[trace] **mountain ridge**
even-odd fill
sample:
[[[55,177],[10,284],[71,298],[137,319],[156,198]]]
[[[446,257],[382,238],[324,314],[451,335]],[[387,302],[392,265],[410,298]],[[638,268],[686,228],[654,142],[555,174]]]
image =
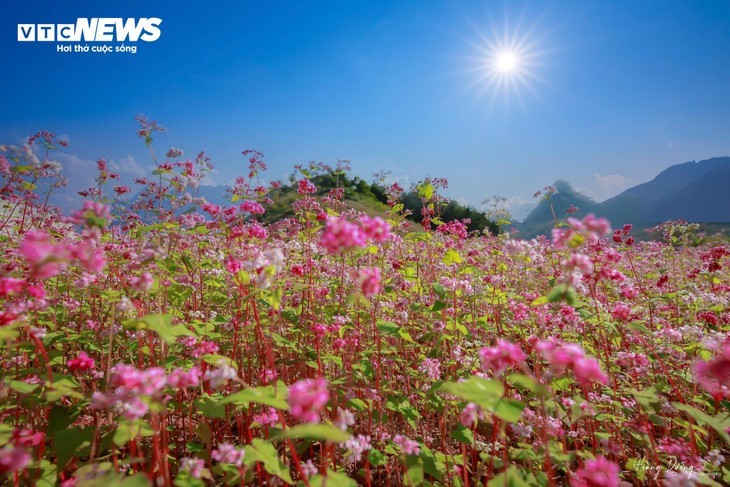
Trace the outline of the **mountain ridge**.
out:
[[[730,157],[722,156],[699,161],[691,161],[673,165],[663,170],[651,180],[629,188],[617,195],[602,202],[596,202],[573,188],[568,182],[558,180],[563,189],[557,188],[559,192],[551,197],[549,202],[544,198],[518,226],[522,235],[531,236],[548,231],[554,224],[550,203],[552,204],[558,219],[566,215],[565,211],[573,204],[581,210],[574,215],[580,217],[589,212],[605,217],[615,226],[630,223],[638,227],[648,228],[664,221],[680,219],[701,223],[730,223]],[[550,218],[545,217],[549,210]]]

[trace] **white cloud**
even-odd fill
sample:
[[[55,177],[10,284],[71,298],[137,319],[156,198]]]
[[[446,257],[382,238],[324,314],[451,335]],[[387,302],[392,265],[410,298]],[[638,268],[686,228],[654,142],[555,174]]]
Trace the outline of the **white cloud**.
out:
[[[514,219],[523,220],[537,205],[537,201],[533,198],[526,198],[518,195],[506,198],[503,204],[505,208],[507,208]]]
[[[213,169],[206,173],[206,175],[201,179],[200,186],[217,186],[225,183],[218,182],[220,181],[220,173],[217,169]],[[232,180],[224,184],[230,186],[234,185],[234,180]]]
[[[603,175],[598,173],[594,173],[593,176],[598,186],[594,192],[581,187],[581,192],[592,197],[598,201],[602,201],[618,194],[632,185],[631,179],[619,174],[613,174]]]
[[[460,196],[454,199],[454,201],[460,205],[465,207],[470,205],[469,200],[462,196]]]
[[[576,192],[588,197],[596,201],[600,201],[604,198],[596,191],[590,188],[583,186],[577,186],[574,188]]]
[[[593,175],[596,181],[597,181],[601,188],[605,188],[607,190],[619,190],[624,189],[628,187],[630,183],[629,179],[624,176],[617,174],[602,175],[598,173],[594,173]]]
[[[113,172],[119,173],[121,177],[127,176],[132,178],[143,177],[148,173],[141,165],[137,163],[133,156],[130,155],[117,161],[112,160],[108,161],[109,169]]]
[[[83,159],[74,154],[60,152],[53,155],[61,163],[62,167],[61,175],[68,177],[69,189],[79,190],[87,188],[91,186],[95,185],[95,179],[97,172],[96,161]]]

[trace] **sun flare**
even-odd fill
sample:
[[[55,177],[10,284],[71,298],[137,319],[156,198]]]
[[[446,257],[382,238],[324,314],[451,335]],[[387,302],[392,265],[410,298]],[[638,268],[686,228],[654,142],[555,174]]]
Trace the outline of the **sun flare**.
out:
[[[517,67],[518,67],[519,61],[517,57],[514,53],[507,51],[498,53],[494,60],[496,69],[501,72],[506,74],[509,73],[514,72]]]
[[[474,55],[470,56],[471,65],[467,70],[473,77],[469,86],[477,89],[480,97],[488,93],[491,107],[498,102],[510,106],[514,100],[525,109],[525,96],[527,92],[540,98],[535,86],[548,83],[538,75],[544,62],[544,57],[547,52],[544,37],[540,35],[537,24],[525,26],[522,18],[512,24],[506,16],[501,23],[489,22],[487,30],[473,23],[470,24],[478,38],[466,41],[475,48]]]

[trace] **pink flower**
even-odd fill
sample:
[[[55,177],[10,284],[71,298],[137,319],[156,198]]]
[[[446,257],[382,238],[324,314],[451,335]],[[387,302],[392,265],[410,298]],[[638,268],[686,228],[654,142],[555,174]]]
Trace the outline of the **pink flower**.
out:
[[[348,221],[344,218],[329,218],[321,238],[320,243],[328,252],[333,254],[350,248],[363,247],[366,245],[366,237],[359,226]]]
[[[39,445],[44,441],[45,437],[45,433],[41,432],[35,432],[29,429],[17,429],[13,431],[12,437],[12,441],[16,446],[27,447],[35,447]]]
[[[566,272],[578,271],[581,275],[589,275],[593,274],[594,267],[590,257],[580,253],[575,253],[570,256],[570,258],[560,264]]]
[[[393,439],[394,443],[400,447],[402,452],[407,455],[419,455],[420,451],[420,445],[415,441],[411,440],[406,437],[402,435],[398,434]]]
[[[264,426],[274,426],[278,422],[279,416],[277,410],[273,408],[267,408],[265,411],[257,415],[253,416],[253,421],[258,423]]]
[[[610,223],[604,218],[597,218],[592,214],[587,214],[582,221],[571,217],[567,218],[568,228],[556,228],[552,230],[553,243],[556,249],[562,249],[568,246],[575,248],[581,245],[586,241],[595,241],[610,231]]]
[[[143,272],[142,275],[129,278],[129,282],[132,288],[137,291],[141,292],[145,292],[150,290],[154,283],[154,279],[152,275],[148,272]]]
[[[500,339],[495,347],[487,348],[482,348],[479,353],[483,370],[491,369],[495,374],[500,374],[507,368],[511,366],[516,366],[523,362],[526,358],[520,347],[513,343]]]
[[[380,280],[380,273],[378,268],[369,268],[357,270],[356,280],[363,295],[370,297],[380,292],[381,287]]]
[[[305,477],[309,479],[310,478],[318,473],[319,470],[318,470],[317,466],[313,463],[311,459],[309,459],[304,463],[302,465],[302,470],[304,473]]]
[[[700,361],[695,364],[694,371],[694,376],[697,383],[701,385],[704,389],[718,400],[722,398],[730,398],[730,341],[727,340],[717,355],[708,361]]]
[[[90,272],[99,272],[103,270],[106,264],[104,253],[101,249],[96,248],[89,243],[83,242],[71,249],[71,255],[75,258]]]
[[[122,416],[126,419],[132,421],[142,418],[146,414],[149,409],[149,406],[137,396],[128,398],[124,401],[121,401]]]
[[[425,373],[430,379],[434,380],[438,380],[441,375],[441,364],[439,360],[435,358],[426,358],[419,367],[419,371]]]
[[[537,349],[556,371],[561,372],[566,368],[572,368],[578,381],[584,386],[593,381],[606,384],[608,379],[601,369],[599,364],[596,360],[586,356],[582,348],[577,344],[554,342],[556,341],[540,341],[537,345]]]
[[[312,194],[316,193],[317,189],[315,185],[308,179],[304,178],[298,182],[298,188],[297,192],[301,195],[305,195]]]
[[[121,196],[121,195],[132,192],[130,188],[124,185],[118,185],[113,187],[116,194]]]
[[[66,245],[62,243],[58,244],[51,242],[50,237],[47,232],[40,230],[27,232],[19,250],[31,269],[31,277],[38,279],[47,279],[57,274],[66,267],[70,252],[70,248]]]
[[[171,147],[166,154],[167,158],[177,158],[183,156],[184,152],[180,149],[175,147]]]
[[[229,365],[222,359],[217,365],[217,367],[206,371],[204,378],[209,384],[211,388],[217,389],[224,385],[229,381],[235,379],[237,376],[237,372],[235,368]]]
[[[344,431],[350,426],[354,424],[355,420],[354,414],[349,410],[340,408],[336,417],[334,423],[337,427]]]
[[[180,471],[187,471],[192,478],[199,479],[202,477],[205,463],[203,459],[186,457],[181,459]]]
[[[242,449],[238,449],[229,443],[220,443],[218,448],[212,451],[211,455],[213,459],[220,462],[234,465],[238,467],[241,467],[246,452]]]
[[[631,313],[631,307],[625,303],[619,302],[615,304],[615,305],[611,313],[615,320],[625,322],[629,320]]]
[[[31,460],[31,456],[24,448],[10,445],[6,445],[4,448],[0,449],[0,475],[23,470],[27,467]]]
[[[95,360],[91,358],[83,351],[78,354],[79,355],[75,358],[67,361],[67,365],[70,371],[74,371],[89,370],[94,368],[95,364]]]
[[[375,243],[382,243],[386,241],[390,238],[390,224],[381,218],[377,217],[372,218],[366,215],[360,217],[359,221],[363,232],[368,239],[372,239]]]
[[[200,383],[200,379],[201,371],[196,367],[192,367],[188,372],[180,368],[174,369],[167,377],[167,381],[169,385],[175,388],[184,388],[197,387]]]
[[[313,423],[319,422],[320,418],[320,412],[329,400],[329,394],[327,381],[321,377],[316,379],[302,380],[290,386],[288,399],[289,409],[292,416],[299,421]]]
[[[221,206],[211,203],[206,203],[202,205],[203,212],[204,211],[208,213],[212,216],[216,216],[220,213],[222,209]]]
[[[589,460],[585,463],[584,467],[577,471],[575,475],[570,480],[571,487],[618,487],[620,483],[619,473],[620,469],[618,465],[608,460],[601,455],[593,460]]]
[[[601,237],[609,233],[611,228],[608,220],[604,218],[598,218],[592,213],[585,216],[582,223],[588,231],[592,237]]]
[[[120,363],[112,368],[112,375],[110,381],[110,385],[115,388],[115,393],[117,396],[156,395],[162,391],[167,384],[167,377],[163,368],[155,367],[149,368],[144,371],[140,371],[133,367]]]
[[[350,438],[344,442],[340,443],[339,446],[349,451],[349,454],[346,459],[350,463],[360,462],[363,453],[371,449],[371,437],[360,434]]]
[[[576,344],[564,344],[552,341],[540,341],[537,345],[537,349],[555,370],[561,371],[567,367],[571,366],[575,360],[584,356],[583,348]]]
[[[485,417],[483,412],[476,404],[472,403],[468,403],[462,411],[460,415],[460,422],[463,426],[467,427],[471,427],[475,425],[479,419],[484,419]]]
[[[587,385],[592,381],[599,382],[605,385],[608,381],[608,378],[601,369],[599,364],[595,359],[587,357],[583,357],[576,360],[573,365],[573,369],[577,380],[583,385]]]
[[[25,287],[27,283],[25,279],[15,278],[8,278],[10,277],[0,279],[0,297],[9,295],[10,294],[16,294],[22,291]]]
[[[261,204],[255,201],[248,200],[242,203],[239,207],[242,212],[253,214],[264,214],[265,210]]]

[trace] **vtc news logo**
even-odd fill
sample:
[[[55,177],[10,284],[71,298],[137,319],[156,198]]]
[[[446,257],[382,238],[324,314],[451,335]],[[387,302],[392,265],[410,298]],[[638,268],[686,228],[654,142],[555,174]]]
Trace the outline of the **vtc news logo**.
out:
[[[25,42],[49,41],[64,42],[94,41],[99,42],[135,42],[139,41],[152,42],[156,41],[161,35],[160,25],[163,21],[159,18],[124,19],[120,18],[78,18],[75,24],[18,24],[18,42]]]

